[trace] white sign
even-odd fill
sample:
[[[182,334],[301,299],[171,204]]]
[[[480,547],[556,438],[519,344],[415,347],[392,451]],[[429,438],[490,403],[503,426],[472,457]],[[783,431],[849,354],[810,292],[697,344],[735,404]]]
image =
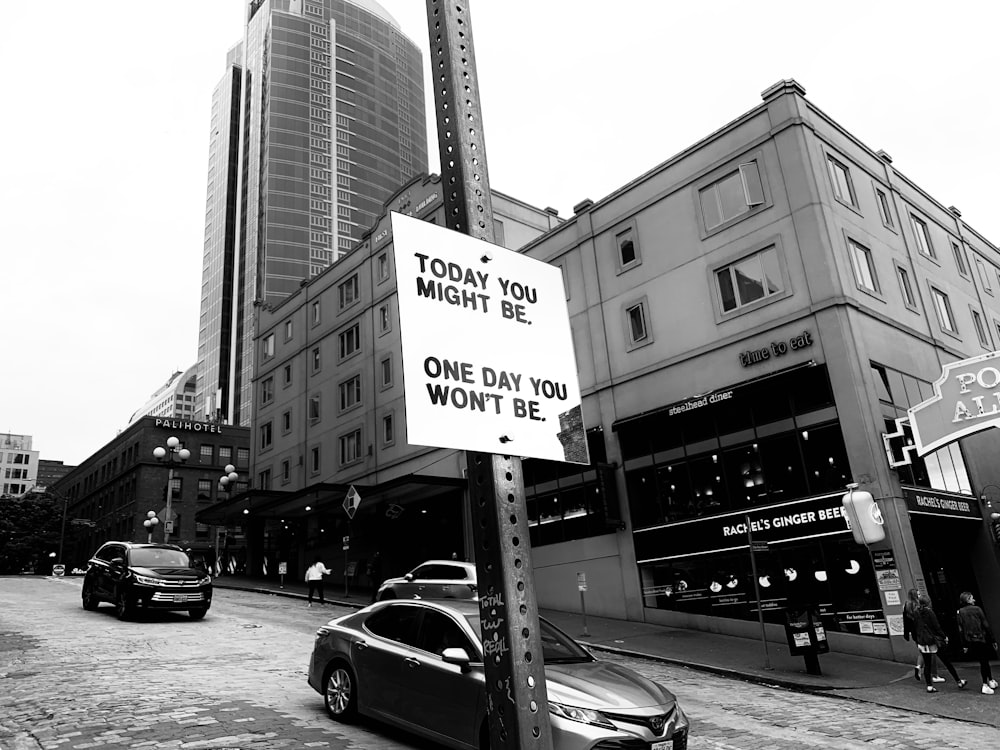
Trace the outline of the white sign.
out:
[[[346,495],[343,504],[343,509],[352,520],[361,502],[361,497],[352,484],[349,489]]]
[[[287,562],[279,562],[278,571],[279,575],[287,575]]]
[[[901,605],[901,599],[900,594],[898,590],[890,590],[884,592],[885,596],[886,605]]]
[[[560,268],[427,222],[391,213],[403,362],[407,443],[589,464],[576,365],[562,275]]]
[[[578,590],[582,592],[587,590],[586,574],[582,572],[577,572],[577,582]]]

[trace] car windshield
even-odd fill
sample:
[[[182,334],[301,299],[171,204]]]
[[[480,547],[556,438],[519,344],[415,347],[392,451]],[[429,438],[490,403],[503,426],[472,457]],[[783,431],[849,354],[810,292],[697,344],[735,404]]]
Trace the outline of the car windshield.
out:
[[[558,664],[577,663],[594,661],[594,657],[590,653],[580,646],[570,637],[543,618],[539,618],[544,664]],[[479,613],[466,615],[466,618],[475,633],[481,637]]]
[[[190,567],[188,556],[183,551],[160,548],[138,548],[131,550],[131,565],[138,567],[156,568],[161,567]]]

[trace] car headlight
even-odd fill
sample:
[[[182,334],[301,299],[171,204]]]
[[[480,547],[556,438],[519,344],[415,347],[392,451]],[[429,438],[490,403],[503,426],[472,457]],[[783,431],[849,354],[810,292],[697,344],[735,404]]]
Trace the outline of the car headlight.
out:
[[[210,584],[212,580],[211,576],[206,576],[198,580],[197,585],[202,586]]]
[[[550,713],[569,720],[609,729],[614,729],[616,728],[606,716],[595,710],[576,707],[549,701],[548,703]]]
[[[164,581],[155,578],[134,574],[134,578],[136,582],[143,585],[154,586],[161,586],[166,585]]]

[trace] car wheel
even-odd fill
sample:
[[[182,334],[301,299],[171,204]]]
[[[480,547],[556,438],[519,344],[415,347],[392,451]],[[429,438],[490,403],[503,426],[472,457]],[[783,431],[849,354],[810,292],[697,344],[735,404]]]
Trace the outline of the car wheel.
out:
[[[203,608],[199,609],[189,610],[189,616],[194,620],[200,620],[204,618],[208,612],[208,608]]]
[[[116,610],[116,614],[119,620],[129,620],[132,614],[132,608],[129,603],[124,588],[117,593],[115,604]]]
[[[82,590],[82,605],[85,610],[89,611],[93,611],[98,608],[99,602],[94,594],[93,585],[88,583],[85,583]]]
[[[332,667],[325,680],[324,693],[325,705],[330,716],[334,719],[341,722],[351,722],[357,717],[357,683],[353,673],[345,663],[339,662]]]

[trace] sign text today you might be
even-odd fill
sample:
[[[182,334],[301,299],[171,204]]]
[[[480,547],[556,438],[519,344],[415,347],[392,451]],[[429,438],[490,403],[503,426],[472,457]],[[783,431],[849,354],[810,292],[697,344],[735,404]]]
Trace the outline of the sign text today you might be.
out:
[[[395,212],[391,215],[403,364],[407,443],[582,463],[589,463],[576,367],[561,269],[523,255]]]

